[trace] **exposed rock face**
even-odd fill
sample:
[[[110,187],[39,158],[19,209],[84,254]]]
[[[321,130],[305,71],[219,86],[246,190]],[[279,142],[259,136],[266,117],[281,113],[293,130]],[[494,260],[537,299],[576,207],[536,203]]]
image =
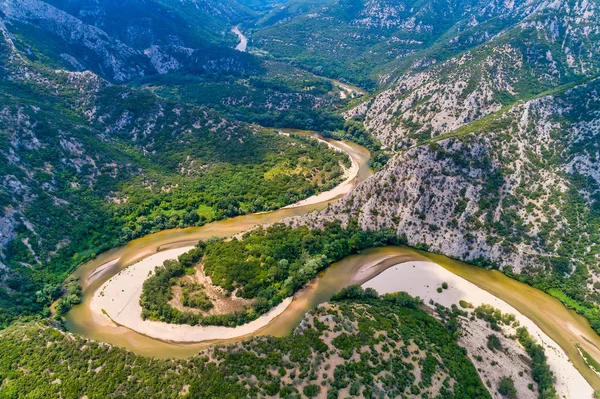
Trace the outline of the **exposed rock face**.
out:
[[[25,40],[19,45],[25,48],[25,54],[37,55],[41,53],[63,67],[78,71],[90,70],[111,81],[121,83],[152,74],[165,74],[172,71],[186,70],[203,71],[252,71],[255,66],[235,51],[217,46],[215,40],[222,40],[216,32],[227,25],[227,19],[222,20],[218,18],[242,18],[248,14],[241,11],[235,15],[233,6],[219,7],[206,3],[193,5],[186,3],[181,4],[181,9],[174,8],[165,20],[156,19],[151,15],[133,15],[131,20],[121,14],[138,10],[142,13],[145,8],[159,14],[168,12],[159,3],[145,4],[128,4],[124,7],[116,2],[82,5],[58,3],[54,6],[41,0],[7,0],[0,3],[0,13],[6,24],[2,29],[28,38],[32,31],[36,32],[32,40]],[[211,20],[203,35],[208,37],[204,40],[188,32],[199,27],[185,27],[186,18]],[[37,46],[45,42],[49,48],[56,47],[64,50],[58,54],[42,46]],[[190,6],[192,15],[184,17]]]
[[[8,0],[0,3],[0,11],[4,14],[7,21],[15,23],[25,24],[57,36],[69,45],[74,46],[82,46],[90,56],[95,60],[99,69],[104,71],[111,78],[116,81],[125,81],[144,74],[146,68],[147,61],[142,58],[138,52],[119,41],[111,38],[103,31],[95,27],[87,25],[76,18],[48,4],[38,0]]]
[[[483,44],[441,63],[437,62],[440,57],[432,57],[425,53],[410,64],[406,62],[400,63],[392,71],[381,75],[381,83],[393,85],[366,103],[349,112],[348,116],[364,115],[367,127],[389,148],[407,148],[426,139],[450,132],[468,123],[495,112],[518,99],[528,99],[556,86],[596,75],[599,67],[594,60],[600,53],[598,42],[590,39],[600,34],[600,5],[584,1],[574,3],[560,2],[531,2],[513,4],[509,14],[513,25],[498,34],[488,35]],[[464,37],[486,28],[476,24],[459,32],[448,42],[439,43],[449,54],[472,43]]]
[[[518,105],[469,131],[437,142],[412,148],[395,156],[382,171],[359,186],[344,199],[320,213],[289,221],[318,226],[327,220],[356,218],[365,229],[393,228],[412,245],[424,244],[429,250],[464,260],[487,259],[503,267],[511,267],[517,271],[548,267],[558,268],[560,273],[571,273],[574,267],[587,262],[598,263],[600,250],[598,232],[594,230],[600,199],[600,128],[600,82],[596,80],[557,96],[547,96]]]

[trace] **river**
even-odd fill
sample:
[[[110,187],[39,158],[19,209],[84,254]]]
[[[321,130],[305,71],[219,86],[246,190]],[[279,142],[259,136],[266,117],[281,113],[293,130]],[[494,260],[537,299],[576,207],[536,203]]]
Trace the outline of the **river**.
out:
[[[231,29],[231,32],[238,36],[239,40],[239,42],[235,48],[239,51],[244,52],[247,50],[248,38],[240,31],[239,26],[236,26]]]
[[[532,321],[564,350],[573,364],[595,390],[600,390],[600,377],[586,365],[575,345],[579,345],[596,359],[600,359],[600,337],[592,329],[586,319],[566,308],[556,299],[541,291],[512,279],[497,271],[490,271],[448,258],[444,256],[415,250],[407,247],[387,247],[366,250],[359,254],[346,257],[325,270],[303,290],[297,293],[288,308],[265,327],[248,336],[265,335],[283,336],[290,333],[304,316],[305,312],[320,303],[327,301],[333,294],[349,284],[360,284],[374,277],[389,267],[404,262],[418,260],[429,260],[506,302]],[[236,342],[249,336],[232,339],[189,344],[166,342],[148,337],[121,326],[106,322],[106,317],[90,311],[90,302],[94,292],[105,282],[129,265],[160,250],[183,247],[213,236],[230,236],[249,229],[257,225],[277,222],[287,217],[301,215],[324,208],[335,199],[314,204],[285,208],[271,212],[247,215],[211,223],[201,227],[168,230],[146,236],[132,241],[124,247],[105,252],[92,261],[78,268],[74,274],[81,279],[84,295],[82,304],[75,307],[66,315],[66,324],[68,329],[89,338],[127,348],[143,355],[165,358],[176,357],[182,358],[191,356],[200,350],[215,344]],[[334,140],[327,140],[333,145],[348,152],[359,164],[358,174],[353,185],[373,175],[368,166],[369,154],[366,149],[353,143],[341,143]],[[364,265],[372,265],[366,273],[356,274],[360,268],[365,269]]]
[[[330,203],[345,194],[334,191],[337,196],[320,202],[297,206],[289,206],[275,211],[246,215],[207,224],[201,227],[167,230],[152,234],[133,240],[123,247],[111,250],[101,254],[96,259],[81,266],[73,274],[81,280],[83,291],[83,299],[82,304],[74,307],[66,316],[66,325],[69,330],[90,338],[130,349],[144,355],[163,357],[187,357],[209,345],[205,344],[186,345],[167,343],[153,339],[113,323],[107,323],[106,316],[91,311],[90,305],[95,291],[107,281],[128,266],[144,258],[157,253],[157,251],[194,245],[198,240],[219,236],[231,236],[249,229],[257,225],[278,222],[288,217],[297,216],[324,209]],[[349,154],[358,167],[356,177],[347,190],[373,174],[369,166],[370,155],[367,149],[355,143],[325,139],[315,132],[308,132],[290,129],[283,132],[308,135],[327,141],[331,145]]]

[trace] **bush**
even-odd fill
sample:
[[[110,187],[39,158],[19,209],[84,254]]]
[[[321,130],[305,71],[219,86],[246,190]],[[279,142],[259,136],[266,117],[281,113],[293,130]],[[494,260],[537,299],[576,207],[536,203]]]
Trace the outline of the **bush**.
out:
[[[494,334],[490,334],[487,338],[487,346],[490,350],[494,351],[502,349],[502,345],[498,336]]]
[[[517,392],[515,387],[513,378],[509,376],[505,376],[501,378],[498,389],[498,392],[504,396],[506,396],[510,398],[516,398],[516,394]]]
[[[305,386],[303,390],[304,395],[308,397],[314,397],[318,395],[320,391],[320,387],[319,386],[314,384],[310,384],[310,385]]]

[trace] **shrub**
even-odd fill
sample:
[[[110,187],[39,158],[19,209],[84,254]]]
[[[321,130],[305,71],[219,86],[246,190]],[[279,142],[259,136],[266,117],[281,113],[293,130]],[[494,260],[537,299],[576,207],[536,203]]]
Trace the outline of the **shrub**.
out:
[[[320,391],[320,387],[319,386],[314,384],[311,384],[304,387],[303,390],[304,395],[308,397],[314,397],[318,395]]]
[[[506,396],[510,398],[516,398],[516,393],[517,393],[516,389],[514,385],[514,380],[509,376],[505,376],[501,378],[498,389],[498,392],[504,396]]]

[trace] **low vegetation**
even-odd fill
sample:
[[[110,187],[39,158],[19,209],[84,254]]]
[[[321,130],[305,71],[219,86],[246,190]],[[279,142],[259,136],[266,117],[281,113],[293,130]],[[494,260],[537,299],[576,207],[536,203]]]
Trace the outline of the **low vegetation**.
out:
[[[3,382],[0,393],[4,397],[22,397],[105,398],[115,394],[125,397],[153,397],[176,398],[181,397],[242,398],[268,396],[289,397],[324,395],[328,398],[341,398],[351,396],[392,398],[404,395],[427,397],[472,398],[491,398],[479,378],[473,365],[445,328],[436,320],[418,308],[420,301],[402,293],[378,297],[376,292],[354,287],[340,294],[333,303],[320,306],[309,313],[294,334],[283,338],[263,337],[228,346],[214,347],[186,360],[164,360],[142,357],[118,348],[84,339],[54,328],[46,321],[11,327],[0,332],[0,377]]]

